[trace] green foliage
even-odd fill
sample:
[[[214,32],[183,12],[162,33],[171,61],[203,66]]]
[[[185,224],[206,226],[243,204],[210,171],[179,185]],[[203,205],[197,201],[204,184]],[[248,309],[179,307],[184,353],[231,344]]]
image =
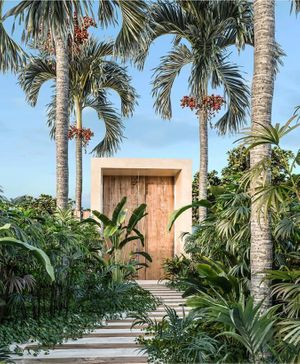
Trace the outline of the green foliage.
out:
[[[175,38],[171,50],[167,55],[162,57],[160,65],[154,71],[153,91],[156,111],[164,117],[170,119],[172,116],[171,91],[174,83],[184,66],[191,64],[190,76],[188,80],[188,87],[192,95],[201,99],[206,95],[208,86],[214,89],[223,87],[227,109],[215,125],[222,135],[228,131],[235,131],[244,123],[247,112],[249,91],[236,65],[230,63],[227,48],[235,44],[239,50],[247,43],[251,43],[253,34],[252,19],[252,6],[247,2],[242,2],[242,7],[234,2],[226,2],[226,10],[220,2],[205,1],[198,6],[188,2],[170,2],[158,1],[151,5],[148,26],[145,30],[148,49],[155,39],[163,35],[171,35]],[[142,65],[147,54],[147,50],[138,53],[137,62]]]
[[[184,206],[179,209],[174,211],[171,215],[169,219],[168,228],[169,232],[171,230],[175,222],[181,214],[185,212],[186,210],[194,208],[199,208],[200,206],[205,207],[210,207],[210,205],[209,201],[205,200],[201,200],[199,201],[194,201],[192,204]]]
[[[178,288],[181,284],[181,280],[187,276],[187,275],[192,269],[191,259],[189,259],[183,254],[180,256],[175,255],[173,258],[169,258],[164,261],[162,266],[164,270],[164,279],[168,280],[167,285],[174,287],[174,286]]]
[[[74,54],[70,61],[69,69],[70,87],[70,92],[69,105],[70,113],[74,112],[76,120],[80,117],[76,108],[77,103],[81,113],[84,109],[89,108],[93,109],[97,114],[99,119],[103,121],[105,125],[105,134],[102,140],[97,144],[93,150],[97,156],[111,155],[118,149],[123,137],[123,124],[120,115],[115,110],[115,108],[110,100],[109,92],[112,91],[116,92],[120,98],[121,104],[121,110],[120,114],[125,117],[132,115],[136,102],[137,95],[134,89],[131,85],[131,79],[127,72],[127,70],[112,59],[114,48],[114,42],[97,42],[95,38],[90,38],[79,51]],[[47,81],[56,80],[56,60],[54,56],[45,52],[41,52],[38,56],[32,57],[24,67],[19,71],[19,83],[25,92],[27,100],[32,106],[36,105],[39,94],[42,87]],[[55,89],[51,101],[48,106],[48,118],[47,122],[50,129],[50,135],[54,138],[55,132],[55,116],[56,112]]]
[[[14,363],[10,358],[10,350],[6,347],[2,345],[4,344],[1,344],[0,349],[0,363],[3,364]]]
[[[296,198],[300,204],[300,191],[299,187],[300,183],[300,175],[296,173],[295,169],[299,164],[299,151],[296,156],[292,155],[288,160],[285,160],[282,166],[287,178],[276,185],[273,183],[268,183],[268,179],[266,177],[271,169],[272,157],[266,157],[251,168],[243,177],[243,183],[249,184],[251,180],[257,180],[259,182],[254,192],[254,199],[259,202],[259,209],[266,214],[269,209],[278,210],[280,205],[284,204],[285,205],[291,204],[295,198]],[[239,140],[250,150],[257,146],[264,145],[274,145],[281,149],[280,146],[281,139],[293,131],[300,126],[299,122],[292,126],[292,123],[297,116],[294,116],[281,126],[280,124],[265,126],[260,124],[253,130],[246,129],[244,133],[244,137]],[[259,175],[261,178],[257,179]]]
[[[219,350],[218,346],[218,342],[202,330],[194,314],[190,314],[180,318],[172,308],[166,307],[166,315],[160,323],[145,316],[140,316],[136,318],[134,326],[147,324],[146,335],[137,339],[147,352],[150,362],[177,363],[202,363],[215,362]]]
[[[6,237],[0,238],[0,246],[3,245],[18,247],[20,247],[27,250],[31,252],[36,258],[44,267],[52,281],[54,281],[55,280],[54,271],[48,256],[44,253],[44,251],[29,244],[8,236]],[[1,232],[2,231],[9,230],[11,225],[7,224],[1,227],[0,228],[0,234]]]
[[[220,175],[215,171],[210,172],[208,175],[208,200],[214,203],[216,195],[226,191],[236,191],[240,185],[241,178],[250,170],[250,151],[244,146],[238,146],[228,152],[227,166],[223,168]],[[272,185],[277,186],[290,179],[285,167],[295,156],[291,151],[287,151],[276,146],[272,148],[270,164],[272,179]],[[193,179],[193,201],[198,201],[199,192],[198,173],[196,173]],[[193,208],[193,222],[196,226],[198,222],[198,208]],[[240,192],[244,192],[242,188]]]
[[[84,305],[76,310],[71,312],[47,317],[42,317],[38,320],[29,317],[25,320],[3,323],[0,328],[0,343],[8,344],[15,343],[15,352],[22,351],[17,347],[26,342],[31,342],[34,350],[42,348],[52,348],[54,345],[63,343],[67,338],[77,339],[87,332],[101,326],[101,321],[106,318],[118,317],[119,314],[128,312],[128,314],[141,313],[146,309],[151,310],[155,309],[156,303],[151,294],[143,290],[134,283],[127,283],[122,285],[111,285],[106,289],[99,290],[89,303]],[[85,302],[81,301],[81,304]]]
[[[127,217],[127,210],[125,207],[127,199],[125,196],[117,205],[114,210],[111,218],[97,211],[93,211],[93,215],[97,218],[89,218],[82,222],[85,224],[90,224],[98,226],[103,232],[103,242],[106,249],[104,254],[108,255],[110,258],[109,263],[112,274],[113,280],[120,283],[124,278],[128,278],[135,275],[137,271],[143,267],[148,267],[146,261],[152,262],[152,259],[148,253],[144,251],[132,251],[129,258],[128,256],[124,257],[123,254],[124,247],[128,245],[132,242],[140,242],[143,247],[144,245],[144,236],[139,230],[137,224],[147,215],[146,210],[146,204],[142,204],[133,211],[130,217]],[[142,258],[142,262],[138,261],[138,257]]]
[[[214,362],[218,362],[219,354],[223,355],[220,362],[239,363],[251,362],[298,363],[300,359],[299,340],[300,329],[299,320],[300,307],[299,284],[300,248],[300,211],[298,162],[299,152],[295,156],[292,152],[281,149],[279,144],[281,136],[293,131],[298,125],[292,126],[290,120],[287,124],[261,129],[258,136],[251,131],[245,139],[250,146],[272,142],[275,146],[270,157],[257,166],[250,168],[249,147],[241,146],[229,152],[228,166],[223,169],[220,178],[213,172],[210,177],[208,199],[209,205],[207,218],[199,224],[195,225],[192,234],[184,234],[186,252],[189,256],[176,257],[165,262],[164,266],[169,286],[185,291],[183,295],[189,297],[187,302],[192,308],[193,319],[199,330],[218,342],[220,352],[213,355]],[[249,259],[250,243],[250,225],[251,199],[248,191],[249,181],[270,169],[272,178],[269,185],[262,184],[257,190],[254,198],[261,201],[262,213],[268,208],[271,214],[272,230],[272,239],[275,247],[274,270],[267,272],[267,279],[272,280],[272,292],[274,307],[266,311],[261,312],[261,304],[255,305],[250,295],[250,263]],[[164,355],[158,350],[165,340],[157,327],[152,323],[153,335],[152,341],[144,344],[149,352],[154,352],[158,360]],[[197,181],[195,176],[193,191],[194,199],[198,200]],[[180,215],[175,212],[173,222]],[[192,205],[178,210],[184,211]],[[196,337],[196,333],[191,333],[192,337]]]
[[[21,64],[25,61],[25,54],[21,47],[8,35],[3,24],[2,12],[4,1],[5,0],[1,0],[0,3],[0,46],[1,50],[0,67],[0,72],[16,71]]]
[[[219,294],[214,297],[204,293],[188,300],[188,304],[197,309],[209,322],[221,324],[223,328],[219,335],[228,337],[242,344],[248,350],[250,361],[254,363],[261,359],[271,343],[273,333],[276,320],[274,316],[275,307],[268,310],[263,313],[260,310],[260,305],[254,305],[252,298],[247,298],[243,295],[235,302],[228,301]]]
[[[83,224],[74,218],[71,210],[48,212],[52,210],[52,199],[50,205],[26,196],[25,202],[18,200],[14,206],[14,201],[1,200],[0,217],[0,226],[4,225],[5,229],[1,228],[1,234],[5,234],[0,240],[0,342],[7,346],[13,342],[20,344],[30,340],[36,341],[39,347],[51,347],[67,338],[75,338],[81,336],[85,330],[95,328],[104,318],[113,317],[122,313],[141,312],[155,309],[157,302],[150,293],[143,290],[136,283],[126,281],[136,270],[134,263],[116,263],[105,256],[106,249],[104,236],[100,235],[97,226],[98,222]],[[123,245],[127,230],[134,231],[138,222],[143,216],[145,207],[137,209],[126,229],[122,229],[124,221],[124,202],[118,205],[110,223],[116,223],[124,235],[120,241]],[[124,272],[121,280],[114,279],[117,270]],[[51,281],[44,267],[46,265],[50,275],[55,274],[55,281]],[[33,256],[32,251],[41,259],[42,263]],[[112,235],[108,234],[109,238],[116,237],[116,232]],[[149,258],[142,252],[144,258]],[[5,245],[1,243],[5,239]]]

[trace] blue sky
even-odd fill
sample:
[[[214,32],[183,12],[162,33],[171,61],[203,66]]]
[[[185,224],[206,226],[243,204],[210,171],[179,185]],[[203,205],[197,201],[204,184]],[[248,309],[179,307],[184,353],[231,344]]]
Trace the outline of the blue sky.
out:
[[[18,85],[16,76],[10,74],[0,75],[0,160],[1,170],[0,183],[7,197],[14,197],[26,194],[37,196],[41,193],[55,194],[55,144],[49,137],[46,121],[45,105],[49,102],[50,92],[50,84],[42,89],[37,107],[33,108],[26,103],[23,92]],[[176,81],[172,94],[173,118],[170,122],[163,120],[154,112],[151,94],[151,77],[153,68],[158,65],[160,57],[170,49],[170,36],[159,38],[152,47],[143,72],[128,67],[133,83],[140,97],[138,106],[132,118],[124,120],[126,138],[116,156],[121,157],[166,158],[192,158],[195,172],[199,162],[199,152],[197,119],[191,111],[180,107],[181,96],[188,94],[187,83],[189,68],[184,69]],[[290,14],[290,1],[276,1],[276,37],[287,55],[276,79],[273,107],[273,122],[284,122],[292,115],[295,106],[300,104],[300,71],[299,60],[300,18]],[[95,136],[88,148],[88,153],[84,155],[84,173],[83,202],[85,207],[89,207],[90,191],[90,166],[91,156],[89,152],[103,135],[103,124],[92,111],[87,110],[84,115],[84,124],[95,132]],[[233,143],[237,136],[220,137],[214,130],[209,130],[209,169],[221,170],[226,165],[226,152],[233,147]],[[239,55],[233,50],[231,59],[241,66],[245,79],[251,84],[253,64],[253,50],[249,47]],[[74,142],[71,141],[69,147],[70,189],[70,197],[74,198],[75,180],[75,155]],[[299,148],[300,133],[297,129],[285,142],[284,147],[294,150]],[[104,30],[98,27],[93,33],[101,40],[114,37],[118,29]],[[6,8],[12,6],[14,2],[6,2]],[[10,22],[7,22],[7,29],[11,30]],[[112,95],[113,100],[118,100]]]

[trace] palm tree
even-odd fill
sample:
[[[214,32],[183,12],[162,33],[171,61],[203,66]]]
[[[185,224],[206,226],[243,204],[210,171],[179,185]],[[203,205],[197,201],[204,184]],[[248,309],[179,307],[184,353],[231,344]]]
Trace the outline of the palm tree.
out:
[[[79,22],[82,22],[82,13],[88,14],[91,10],[91,0],[62,0],[58,1],[48,0],[22,0],[5,15],[7,16],[14,16],[24,23],[24,39],[37,41],[49,39],[49,34],[55,46],[56,60],[56,73],[57,79],[56,102],[56,187],[57,206],[66,210],[68,203],[68,126],[69,116],[68,109],[69,87],[69,62],[68,39],[73,32],[73,17],[76,12]],[[122,26],[116,42],[116,51],[124,56],[130,54],[132,50],[138,48],[137,40],[146,18],[146,6],[145,1],[141,0],[130,1],[118,0],[100,0],[99,4],[98,17],[101,25],[106,26],[111,23],[116,25],[118,16],[117,9],[118,7],[122,16]]]
[[[15,71],[18,67],[24,60],[25,53],[21,48],[7,33],[4,27],[2,19],[3,0],[0,0],[0,72],[4,73],[8,71]]]
[[[89,10],[90,1],[86,1],[66,0],[61,1],[43,0],[24,0],[7,12],[6,17],[13,16],[20,19],[24,24],[24,28],[23,37],[26,42],[32,40],[36,43],[45,42],[50,38],[53,43],[56,55],[56,72],[57,78],[56,101],[56,188],[57,206],[62,209],[66,209],[68,204],[68,122],[69,118],[68,109],[69,81],[69,61],[68,38],[73,32],[73,16],[76,12],[81,20],[83,10],[86,14]]]
[[[255,46],[254,57],[254,72],[252,86],[252,105],[251,116],[253,133],[260,125],[265,126],[271,125],[273,91],[274,89],[274,78],[276,69],[275,60],[275,0],[254,0],[254,42]],[[271,305],[271,298],[269,281],[265,279],[265,271],[272,269],[273,259],[273,246],[271,236],[270,216],[265,217],[260,213],[259,202],[254,197],[255,191],[260,188],[263,182],[262,176],[258,176],[257,178],[252,180],[251,187],[252,194],[251,215],[251,250],[250,254],[251,266],[251,289],[253,298],[256,303],[260,302],[264,299],[263,308],[266,308]],[[259,163],[270,156],[271,150],[270,144],[261,144],[250,150],[250,163],[252,168]],[[269,172],[266,179],[270,179]]]
[[[165,56],[161,58],[161,63],[155,70],[153,86],[153,94],[155,98],[155,107],[157,112],[167,119],[172,118],[171,97],[172,87],[175,79],[185,65],[191,64],[191,72],[188,83],[192,95],[202,102],[203,98],[207,96],[209,85],[212,89],[222,86],[225,94],[227,109],[225,113],[215,125],[221,134],[235,131],[244,123],[247,112],[249,91],[237,66],[229,61],[228,47],[236,44],[240,50],[247,43],[252,43],[252,7],[247,1],[193,1],[166,2],[160,1],[152,5],[148,34],[148,45],[160,35],[171,34],[175,36],[172,50]],[[208,130],[208,112],[201,109],[198,114],[199,123],[200,155],[199,200],[207,199]],[[206,218],[206,207],[202,206],[199,210],[200,222]],[[143,64],[147,51],[137,57],[137,63]]]
[[[88,107],[92,108],[97,112],[99,119],[103,120],[105,124],[106,130],[105,136],[101,142],[97,144],[93,151],[97,156],[112,155],[118,148],[123,136],[123,125],[118,113],[116,113],[112,105],[107,98],[107,90],[115,91],[119,95],[121,102],[121,115],[126,117],[132,114],[136,103],[137,96],[135,90],[130,84],[131,80],[125,69],[112,60],[106,59],[113,54],[114,46],[114,42],[102,42],[98,43],[95,39],[89,39],[80,49],[71,60],[69,66],[70,87],[68,109],[75,114],[76,128],[78,132],[75,136],[76,140],[76,190],[75,197],[77,214],[81,215],[82,205],[82,167],[83,137],[80,133],[83,129],[83,110]],[[43,84],[50,80],[56,80],[57,86],[56,62],[54,57],[50,55],[41,54],[41,56],[32,58],[24,68],[20,70],[19,77],[19,81],[27,96],[27,100],[32,106],[36,105],[39,92]],[[55,137],[56,121],[56,98],[54,94],[48,110],[48,124],[51,129],[51,136]]]

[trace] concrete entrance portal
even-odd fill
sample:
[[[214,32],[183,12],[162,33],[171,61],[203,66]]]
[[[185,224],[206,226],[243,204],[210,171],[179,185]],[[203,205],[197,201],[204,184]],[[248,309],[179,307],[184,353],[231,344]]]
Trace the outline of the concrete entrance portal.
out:
[[[182,232],[190,231],[192,223],[192,214],[190,210],[180,217],[174,226],[174,230],[170,232],[166,231],[169,217],[173,210],[191,203],[192,197],[192,162],[188,160],[160,159],[132,159],[110,158],[92,158],[91,209],[100,211],[110,215],[123,196],[127,196],[128,216],[140,203],[146,203],[148,215],[140,224],[139,228],[145,236],[145,248],[133,243],[124,250],[124,255],[129,257],[130,251],[145,250],[151,255],[153,261],[149,268],[139,271],[139,279],[159,279],[163,276],[161,266],[164,260],[182,252],[184,247],[180,236]]]

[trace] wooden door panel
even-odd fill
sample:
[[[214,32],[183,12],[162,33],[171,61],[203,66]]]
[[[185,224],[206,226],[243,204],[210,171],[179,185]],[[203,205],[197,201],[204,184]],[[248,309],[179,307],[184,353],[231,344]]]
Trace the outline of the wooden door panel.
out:
[[[162,270],[161,265],[164,259],[172,257],[174,250],[174,234],[167,231],[167,225],[169,216],[174,208],[174,182],[173,177],[115,176],[104,176],[103,181],[103,212],[109,216],[111,216],[114,209],[123,196],[127,196],[127,202],[126,207],[128,210],[128,217],[132,212],[140,203],[147,203],[147,217],[140,222],[138,227],[145,236],[145,249],[142,247],[140,242],[133,242],[127,245],[123,251],[123,258],[127,261],[131,252],[136,250],[140,251],[145,250],[150,254],[153,260],[149,268],[140,270],[138,276],[139,279],[158,279],[162,277]],[[146,261],[141,256],[140,261]]]
[[[147,177],[146,182],[146,200],[148,216],[147,215],[146,250],[151,256],[153,261],[150,266],[150,268],[146,270],[146,279],[157,279],[162,278],[163,274],[162,264],[165,259],[173,256],[174,248],[174,234],[167,231],[168,219],[174,208],[174,182],[172,177]]]

